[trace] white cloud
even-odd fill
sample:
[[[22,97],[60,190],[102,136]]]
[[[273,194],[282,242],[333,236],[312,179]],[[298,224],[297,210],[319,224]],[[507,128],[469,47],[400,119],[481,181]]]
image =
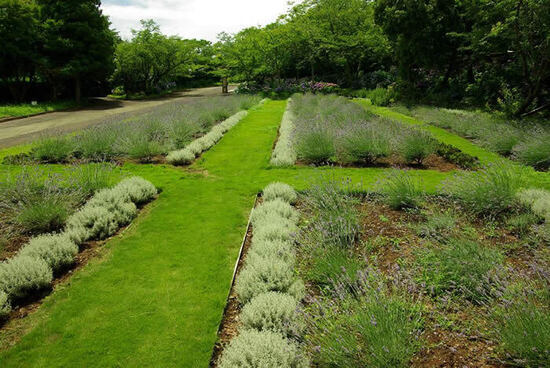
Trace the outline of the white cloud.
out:
[[[286,12],[288,8],[288,0],[184,0],[180,1],[174,0],[104,0],[102,7],[104,14],[109,16],[114,28],[118,31],[123,38],[128,38],[131,34],[129,30],[139,28],[139,19],[153,19],[160,24],[162,32],[169,35],[178,35],[184,38],[200,38],[215,41],[217,34],[223,31],[233,33],[250,26],[265,25],[276,20],[278,16]]]

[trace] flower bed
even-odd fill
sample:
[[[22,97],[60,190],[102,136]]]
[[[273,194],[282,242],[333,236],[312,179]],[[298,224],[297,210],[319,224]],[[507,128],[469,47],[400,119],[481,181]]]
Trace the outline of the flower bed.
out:
[[[113,235],[122,227],[127,225],[137,216],[138,208],[153,199],[157,193],[157,189],[149,182],[139,177],[134,177],[123,180],[112,188],[100,190],[81,208],[69,217],[65,228],[62,232],[43,235],[31,238],[15,255],[0,264],[0,318],[6,317],[13,307],[17,307],[19,302],[36,297],[43,290],[48,288],[54,279],[68,269],[74,262],[80,246],[86,242],[94,240],[101,240]]]

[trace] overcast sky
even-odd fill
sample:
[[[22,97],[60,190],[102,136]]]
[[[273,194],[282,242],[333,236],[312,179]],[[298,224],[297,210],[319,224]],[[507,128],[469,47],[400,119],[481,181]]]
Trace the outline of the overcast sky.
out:
[[[162,32],[169,35],[178,35],[184,38],[194,38],[215,41],[217,34],[223,31],[233,33],[250,26],[265,25],[276,20],[278,16],[285,13],[288,8],[288,0],[138,0],[102,0],[103,13],[109,16],[113,26],[123,38],[128,38],[131,34],[129,30],[139,28],[139,19],[153,19],[160,24]]]

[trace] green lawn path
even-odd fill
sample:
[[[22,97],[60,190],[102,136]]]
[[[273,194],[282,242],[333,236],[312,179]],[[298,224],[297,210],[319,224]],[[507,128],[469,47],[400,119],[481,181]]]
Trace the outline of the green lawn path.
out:
[[[255,108],[214,147],[188,168],[184,169],[163,165],[125,165],[123,171],[144,177],[163,190],[160,196],[124,233],[107,242],[103,256],[94,260],[48,297],[36,313],[18,322],[29,331],[16,345],[0,353],[0,367],[208,367],[230,285],[232,273],[251,208],[257,193],[270,182],[277,180],[286,182],[301,190],[321,176],[349,178],[364,189],[371,187],[389,171],[381,168],[364,169],[298,168],[277,169],[269,166],[269,160],[280,122],[286,105],[286,101],[270,101]],[[433,192],[441,181],[452,174],[426,170],[413,172],[421,179],[426,191]],[[1,164],[0,176],[18,168]],[[5,336],[5,331],[0,334],[0,344]]]

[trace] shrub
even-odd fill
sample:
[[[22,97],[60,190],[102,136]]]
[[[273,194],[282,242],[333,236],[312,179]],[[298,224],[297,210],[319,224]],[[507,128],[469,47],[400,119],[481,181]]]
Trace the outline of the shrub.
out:
[[[294,246],[290,241],[275,240],[257,239],[255,236],[252,240],[252,247],[251,245],[248,255],[256,255],[260,257],[270,258],[275,258],[280,259],[284,261],[292,261],[295,259]]]
[[[270,163],[275,166],[281,166],[281,167],[294,165],[297,158],[296,151],[292,141],[292,135],[294,130],[294,126],[293,122],[294,116],[291,111],[292,101],[289,100],[286,111],[283,116],[279,130],[279,137],[273,151]]]
[[[110,212],[105,207],[85,206],[84,207],[71,216],[67,221],[67,231],[72,239],[78,243],[89,240],[94,239],[102,240],[114,234],[118,228],[118,222],[114,213]]]
[[[530,139],[519,144],[514,149],[514,158],[523,163],[534,167],[540,170],[547,170],[550,166],[550,133],[539,132],[536,136],[532,136]]]
[[[550,192],[545,190],[539,189],[526,189],[528,190],[523,190],[517,193],[517,197],[520,202],[525,206],[532,210],[535,215],[539,216],[544,219],[548,222],[550,222]]]
[[[446,292],[457,295],[461,295],[476,303],[480,303],[486,300],[490,294],[490,290],[492,285],[491,274],[503,262],[503,255],[497,250],[480,245],[474,241],[463,239],[452,239],[448,243],[437,248],[433,248],[420,251],[418,255],[418,261],[422,269],[420,280],[425,283],[430,293],[434,295],[440,295]]]
[[[244,306],[241,313],[242,326],[246,329],[254,329],[260,331],[269,331],[276,332],[289,337],[298,336],[300,332],[301,324],[299,320],[298,307],[298,302],[293,296],[286,294],[275,292],[269,292],[257,296]]]
[[[44,235],[33,238],[20,250],[19,255],[34,258],[38,258],[46,262],[47,264],[54,272],[74,263],[74,259],[79,250],[77,245],[67,236],[62,234],[56,234],[52,235]]]
[[[518,302],[502,311],[502,315],[497,320],[497,326],[503,349],[517,362],[529,367],[545,367],[550,365],[550,358],[548,341],[550,341],[550,313],[542,307],[537,306],[533,301],[524,301]]]
[[[8,295],[10,299],[24,297],[49,286],[52,280],[52,271],[45,261],[39,258],[24,256],[17,256],[1,263],[0,264],[0,289]]]
[[[342,309],[328,310],[316,317],[313,331],[306,336],[311,346],[318,347],[315,361],[319,366],[328,367],[357,367],[359,361],[361,366],[378,368],[395,367],[408,367],[411,358],[421,345],[419,338],[423,323],[420,311],[416,306],[395,297],[389,297],[381,293],[377,293],[373,295],[362,296],[357,299],[348,298],[340,305]]]
[[[95,194],[93,198],[90,199],[86,205],[88,207],[100,207],[105,209],[109,212],[113,214],[117,222],[118,226],[124,226],[130,223],[137,215],[137,208],[135,204],[131,202],[129,192],[117,185],[115,188],[109,189],[104,189]]]
[[[7,316],[11,311],[11,306],[8,299],[8,295],[4,292],[0,290],[0,320],[1,320]]]
[[[50,137],[39,140],[34,146],[31,151],[31,156],[37,161],[49,163],[61,163],[66,161],[71,155],[73,150],[71,142],[66,137]]]
[[[374,105],[381,106],[387,106],[394,102],[397,96],[395,91],[391,86],[387,88],[378,88],[371,90],[366,91],[365,97],[369,99]]]
[[[345,162],[355,162],[359,163],[372,164],[378,159],[389,156],[391,152],[391,145],[389,135],[386,129],[382,126],[374,124],[364,124],[361,126],[354,127],[341,138],[339,150],[339,160]]]
[[[261,226],[254,229],[254,238],[258,241],[262,240],[269,241],[291,241],[294,233],[297,229],[294,227],[282,226],[288,224],[288,222],[284,222],[281,218],[280,222],[276,223],[272,222],[268,223],[263,223]]]
[[[411,129],[401,138],[399,151],[408,163],[422,164],[425,159],[436,151],[436,142],[430,134],[416,129]]]
[[[346,247],[351,247],[359,234],[359,214],[356,207],[357,201],[349,195],[343,192],[343,187],[334,181],[327,181],[317,185],[313,185],[307,192],[304,200],[314,216],[317,229],[322,230],[324,243],[335,244]]]
[[[300,350],[296,344],[284,338],[279,334],[268,331],[262,331],[249,330],[241,332],[236,338],[234,338],[224,351],[218,364],[218,368],[308,368],[309,364],[306,358],[301,354]]]
[[[445,213],[437,213],[431,214],[427,217],[427,221],[417,226],[417,232],[419,236],[438,241],[445,241],[452,233],[456,226],[457,221],[455,217],[446,211]]]
[[[192,151],[187,148],[180,150],[171,152],[167,155],[166,160],[169,164],[176,165],[184,165],[192,163],[195,159],[195,155]]]
[[[529,233],[532,227],[539,222],[539,218],[531,213],[520,213],[522,214],[517,214],[510,217],[506,220],[506,224],[509,229],[517,235],[521,237]]]
[[[74,182],[78,187],[81,190],[83,198],[93,195],[98,190],[108,187],[112,184],[112,176],[113,166],[109,164],[90,164],[88,165],[82,165],[75,168],[71,175],[71,177],[75,178]]]
[[[302,133],[296,145],[297,156],[304,161],[310,163],[320,164],[329,162],[335,153],[334,137],[330,131],[323,127],[317,126],[313,126],[307,131]]]
[[[271,201],[267,201],[261,204],[255,208],[252,214],[252,223],[256,226],[261,223],[264,223],[275,216],[278,216],[292,223],[296,222],[298,218],[298,214],[296,210],[288,203],[280,199],[276,199]]]
[[[384,180],[380,187],[382,192],[385,196],[386,201],[389,206],[394,209],[415,208],[419,206],[423,196],[423,193],[417,180],[409,173],[407,171],[395,170]]]
[[[305,247],[304,250],[307,266],[304,272],[304,276],[307,280],[311,281],[320,286],[325,286],[329,285],[344,274],[352,280],[356,278],[357,273],[364,267],[364,263],[354,255],[347,249],[332,245],[324,245],[321,243],[317,243]]]
[[[235,287],[238,297],[241,303],[245,304],[256,296],[269,291],[288,292],[293,283],[297,280],[294,275],[294,262],[285,261],[280,259],[267,258],[252,254],[247,257],[245,266],[240,273]]]
[[[462,168],[471,169],[477,168],[479,164],[479,159],[476,157],[465,153],[453,146],[444,143],[438,142],[436,152],[438,155],[450,162],[454,163]]]
[[[521,141],[523,137],[523,133],[517,129],[506,125],[502,124],[497,127],[491,127],[483,136],[484,141],[485,141],[484,145],[488,147],[491,150],[499,154],[507,156],[511,155],[513,153],[514,149]]]
[[[119,150],[116,150],[118,138],[126,135],[122,133],[121,129],[112,124],[113,122],[109,122],[104,124],[84,130],[80,134],[75,137],[74,142],[76,149],[76,155],[85,159],[92,161],[105,161],[110,160],[117,156]]]
[[[41,233],[59,230],[64,225],[69,213],[68,204],[60,201],[63,198],[46,198],[41,201],[26,203],[22,206],[16,220],[19,225],[28,232],[35,233]]]
[[[297,195],[295,191],[292,187],[287,184],[282,183],[278,182],[275,182],[270,184],[263,190],[263,194],[262,198],[266,201],[272,201],[278,199],[285,201],[293,205],[297,200]]]
[[[456,176],[451,180],[444,183],[443,192],[458,199],[466,209],[477,215],[489,216],[492,217],[497,216],[510,209],[516,201],[515,197],[517,191],[521,184],[521,176],[513,167],[505,165],[494,165],[488,166],[477,172],[469,172],[460,174]]]
[[[126,192],[132,202],[138,205],[151,201],[156,196],[158,192],[155,186],[150,182],[140,177],[133,177],[123,180],[115,187],[122,192]]]
[[[139,160],[141,162],[151,162],[153,158],[160,155],[164,152],[164,148],[159,141],[150,139],[141,132],[137,132],[137,133],[131,136],[126,140],[125,145],[125,151],[127,152],[127,156],[133,159]]]

